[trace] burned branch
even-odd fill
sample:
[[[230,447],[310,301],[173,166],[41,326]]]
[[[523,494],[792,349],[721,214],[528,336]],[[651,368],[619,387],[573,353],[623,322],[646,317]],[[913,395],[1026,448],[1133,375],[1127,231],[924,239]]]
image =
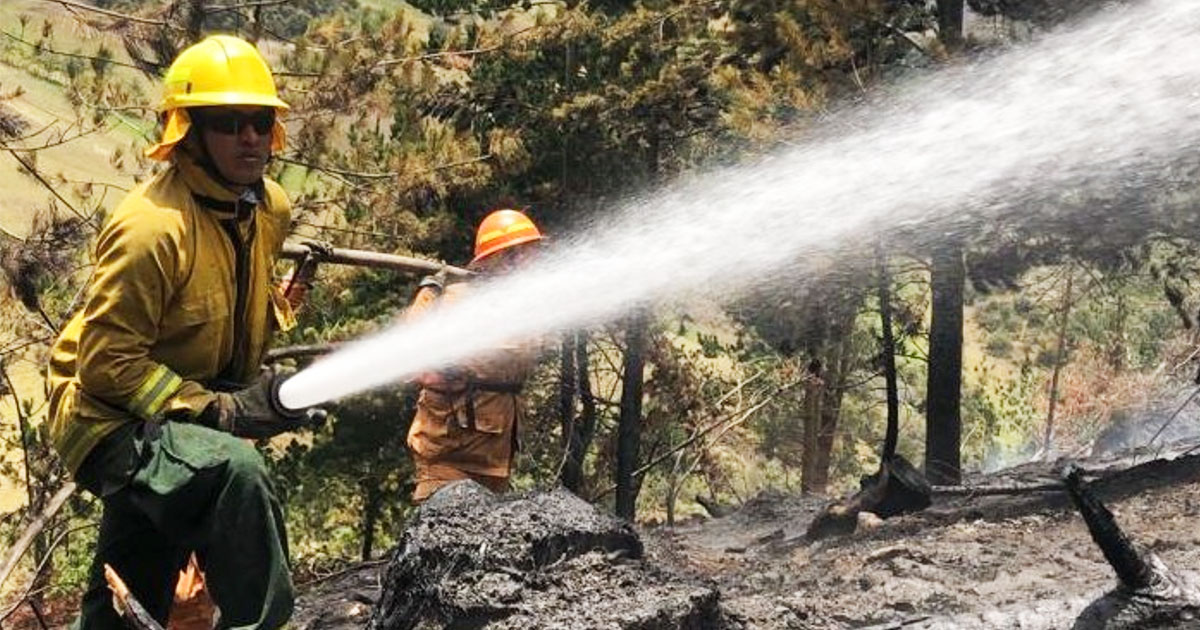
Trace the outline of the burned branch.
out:
[[[1155,627],[1173,627],[1185,620],[1194,620],[1200,612],[1200,588],[1191,577],[1173,572],[1155,554],[1135,544],[1120,528],[1113,515],[1082,479],[1079,469],[1069,465],[1062,476],[1072,501],[1082,516],[1092,537],[1119,579],[1118,587],[1090,605],[1081,613],[1074,626],[1075,630],[1110,630]]]

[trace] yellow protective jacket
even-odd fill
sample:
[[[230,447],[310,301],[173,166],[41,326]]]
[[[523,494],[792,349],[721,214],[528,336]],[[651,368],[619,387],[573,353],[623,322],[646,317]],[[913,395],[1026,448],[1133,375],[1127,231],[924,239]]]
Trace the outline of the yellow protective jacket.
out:
[[[217,379],[243,383],[255,378],[276,319],[286,321],[291,311],[271,283],[272,268],[290,225],[290,205],[281,187],[268,180],[257,208],[228,191],[180,151],[171,167],[131,191],[110,217],[96,241],[94,270],[80,311],[67,324],[52,349],[48,371],[51,441],[68,469],[74,474],[94,446],[113,430],[136,419],[160,421],[166,416],[194,417],[214,399],[207,383]]]
[[[538,349],[534,343],[509,345],[493,349],[482,358],[473,360],[446,372],[454,374],[435,386],[423,386],[419,395],[417,410],[406,440],[418,466],[446,466],[468,473],[498,477],[508,477],[516,439],[516,432],[524,413],[522,396],[518,392],[534,370]],[[438,303],[453,303],[469,291],[468,283],[458,282],[447,285],[444,290],[427,286],[420,290],[405,315],[406,319],[437,315],[432,311]]]

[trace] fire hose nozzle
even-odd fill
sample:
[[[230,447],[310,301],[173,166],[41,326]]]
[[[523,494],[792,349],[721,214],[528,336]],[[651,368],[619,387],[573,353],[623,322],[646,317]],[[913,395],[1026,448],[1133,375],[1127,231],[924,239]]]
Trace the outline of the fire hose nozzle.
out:
[[[276,370],[271,380],[269,392],[269,403],[274,412],[294,422],[300,427],[308,428],[315,431],[323,428],[327,422],[328,414],[326,410],[319,407],[313,407],[291,408],[284,404],[280,395],[280,391],[285,383],[293,374],[282,373]]]

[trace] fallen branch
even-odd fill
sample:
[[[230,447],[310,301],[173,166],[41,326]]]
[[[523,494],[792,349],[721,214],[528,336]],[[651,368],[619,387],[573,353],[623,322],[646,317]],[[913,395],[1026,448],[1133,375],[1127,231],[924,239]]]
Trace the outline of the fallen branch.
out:
[[[980,486],[952,485],[938,485],[932,486],[934,495],[947,496],[989,496],[1012,495],[1046,492],[1061,492],[1067,490],[1062,483],[1043,483],[1041,484],[1023,484]]]
[[[9,551],[4,561],[0,566],[0,586],[2,586],[15,568],[20,559],[36,537],[44,528],[49,521],[61,508],[76,489],[76,484],[71,481],[62,486],[50,500],[46,507],[38,517],[30,523],[15,544]]]
[[[242,9],[253,8],[262,8],[276,6],[292,2],[292,0],[263,0],[259,1],[247,2],[227,5],[214,5],[202,7],[202,11],[207,14],[212,14],[230,11],[238,11]]]
[[[90,523],[88,524],[68,529],[59,534],[52,542],[46,554],[35,569],[28,585],[14,603],[0,617],[0,623],[6,620],[26,601],[38,593],[44,592],[47,586],[34,590],[39,577],[49,562],[53,552],[70,534],[87,529],[98,527],[98,523]]]

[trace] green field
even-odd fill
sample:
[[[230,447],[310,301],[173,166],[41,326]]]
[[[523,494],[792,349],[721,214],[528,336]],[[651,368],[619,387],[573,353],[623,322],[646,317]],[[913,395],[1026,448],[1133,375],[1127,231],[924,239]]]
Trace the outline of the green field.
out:
[[[102,44],[114,51],[122,51],[119,41],[112,34],[87,30],[54,5],[36,0],[5,0],[0,6],[0,87],[0,103],[20,116],[28,125],[25,134],[41,133],[25,140],[9,141],[8,147],[22,149],[35,148],[77,136],[79,128],[70,126],[77,117],[65,95],[60,76],[53,71],[38,66],[28,45],[12,38],[30,41],[41,34],[41,25],[48,20],[52,27],[46,46],[65,52],[94,53]],[[61,145],[37,151],[37,169],[65,191],[74,182],[88,181],[109,185],[95,188],[96,194],[104,196],[91,200],[109,208],[120,197],[121,189],[132,186],[133,178],[116,170],[109,159],[119,149],[127,154],[144,146],[138,126],[146,127],[145,121],[108,116],[105,131],[90,133]],[[34,215],[47,207],[52,197],[42,184],[23,171],[15,158],[7,151],[0,153],[0,189],[5,190],[4,203],[0,205],[0,228],[17,235],[25,234]],[[121,70],[123,78],[149,84],[131,70]],[[61,61],[62,56],[40,53],[50,61]],[[28,21],[22,30],[21,16],[28,16]]]

